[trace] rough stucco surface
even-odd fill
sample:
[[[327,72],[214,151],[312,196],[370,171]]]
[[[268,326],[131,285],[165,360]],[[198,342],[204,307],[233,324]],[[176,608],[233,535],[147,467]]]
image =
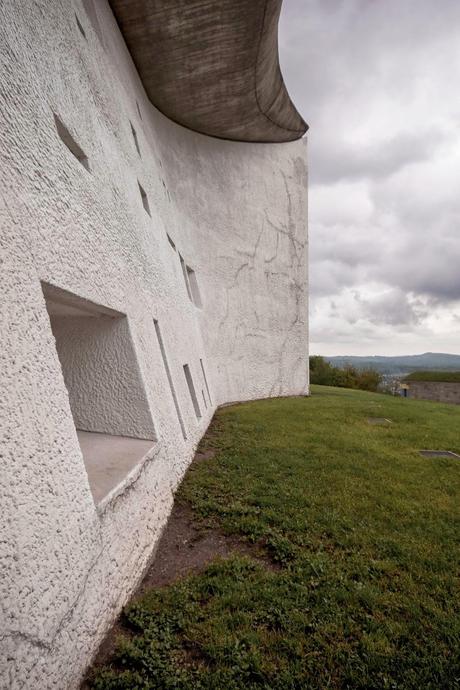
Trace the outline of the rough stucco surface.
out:
[[[71,318],[63,316],[51,318],[51,325],[61,365],[76,428],[83,430],[146,439],[156,439],[153,423],[131,339],[127,319],[83,317]]]
[[[80,2],[5,0],[0,4],[0,251],[2,275],[0,375],[1,455],[0,628],[0,688],[75,689],[104,634],[142,575],[170,511],[175,490],[218,403],[307,392],[306,176],[305,142],[262,146],[213,140],[181,128],[160,115],[149,103],[107,2],[101,0],[91,18]],[[156,442],[142,463],[97,508],[94,504],[77,438],[74,422],[41,285],[41,280],[126,316],[144,398],[136,401],[139,418],[153,420]],[[203,360],[213,402],[196,420],[182,367],[188,362],[199,400],[205,385],[199,359]],[[177,251],[196,273],[203,304],[200,310],[188,299]],[[89,159],[90,173],[72,155],[55,132],[55,113]],[[153,321],[158,321],[187,437],[182,436]],[[148,195],[151,217],[144,210],[139,192],[139,181]],[[136,152],[130,121],[137,132],[141,155]],[[75,11],[87,36],[83,37],[76,24]],[[166,233],[173,239],[178,251],[171,248]]]
[[[452,382],[437,382],[411,381],[408,383],[409,389],[409,398],[422,399],[447,403],[460,404],[460,383]]]

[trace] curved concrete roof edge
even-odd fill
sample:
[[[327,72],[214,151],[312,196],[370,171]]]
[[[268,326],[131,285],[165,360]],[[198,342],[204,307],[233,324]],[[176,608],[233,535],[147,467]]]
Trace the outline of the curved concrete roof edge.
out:
[[[264,143],[278,143],[296,140],[304,135],[308,127],[290,99],[280,70],[278,50],[278,24],[283,0],[169,0],[109,0],[113,11],[148,95],[154,106],[170,119],[183,126],[205,135],[237,141]]]

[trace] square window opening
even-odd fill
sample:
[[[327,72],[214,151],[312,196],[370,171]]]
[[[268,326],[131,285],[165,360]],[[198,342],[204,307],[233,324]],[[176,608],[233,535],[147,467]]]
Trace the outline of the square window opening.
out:
[[[126,315],[108,308],[46,283],[42,283],[42,289],[69,402],[70,409],[88,477],[90,487],[96,504],[121,483],[132,470],[152,448],[157,438]]]

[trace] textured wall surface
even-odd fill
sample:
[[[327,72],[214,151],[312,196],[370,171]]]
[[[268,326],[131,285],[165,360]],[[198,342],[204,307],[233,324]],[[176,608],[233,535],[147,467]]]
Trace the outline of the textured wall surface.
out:
[[[174,492],[217,405],[228,401],[307,393],[306,165],[304,140],[281,145],[241,144],[210,139],[179,127],[160,115],[149,103],[107,2],[4,0],[0,5],[0,253],[2,275],[0,373],[1,472],[0,549],[0,688],[75,689],[106,631],[144,572],[170,510]],[[141,418],[153,420],[156,440],[151,451],[121,485],[96,507],[92,499],[44,297],[41,280],[127,317],[138,379],[145,396],[135,404]],[[206,390],[200,359],[206,370],[212,401],[197,420],[184,375],[183,365],[188,363],[199,401]],[[196,273],[203,307],[197,308],[188,297],[178,253]],[[55,114],[87,158],[87,170],[68,149],[56,131]],[[154,319],[161,334],[186,438],[181,428],[157,336]],[[144,208],[138,184],[147,194],[150,216]],[[132,128],[136,131],[140,154],[136,148]]]
[[[132,342],[127,319],[121,318],[68,317],[64,316],[50,319],[57,350],[69,396],[69,402],[76,428],[82,430],[147,439],[156,439],[153,422]]]
[[[447,403],[460,404],[460,384],[453,382],[438,382],[410,381],[408,384],[408,394],[410,398],[421,399]]]

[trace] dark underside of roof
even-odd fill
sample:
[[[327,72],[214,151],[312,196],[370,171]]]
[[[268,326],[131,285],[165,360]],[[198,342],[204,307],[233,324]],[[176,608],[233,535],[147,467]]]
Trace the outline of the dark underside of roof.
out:
[[[166,116],[185,127],[210,136],[246,142],[284,142],[298,139],[307,131],[307,126],[289,98],[279,66],[278,47],[278,23],[282,0],[110,0],[111,6],[151,102]]]

